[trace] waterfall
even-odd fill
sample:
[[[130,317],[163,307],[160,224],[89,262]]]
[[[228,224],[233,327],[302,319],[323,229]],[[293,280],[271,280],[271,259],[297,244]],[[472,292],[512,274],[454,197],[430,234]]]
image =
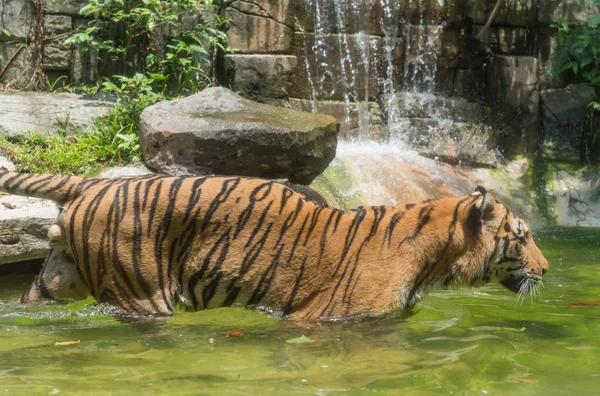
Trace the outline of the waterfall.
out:
[[[485,158],[481,159],[480,151],[471,149],[475,143],[485,147],[486,133],[481,133],[479,105],[458,98],[441,96],[450,83],[450,97],[454,88],[452,74],[458,67],[458,32],[454,26],[448,32],[444,23],[445,8],[437,7],[437,2],[421,0],[300,0],[304,12],[298,15],[296,49],[307,80],[302,84],[309,89],[296,91],[302,93],[303,110],[309,102],[311,111],[332,114],[342,123],[336,159],[318,182],[321,191],[334,191],[342,195],[335,198],[337,205],[349,207],[358,204],[392,204],[407,200],[468,191],[464,187],[472,182],[455,175],[445,174],[438,160],[459,164],[465,158],[476,163],[495,159],[491,150],[484,153]],[[408,191],[418,191],[417,195],[406,195]]]
[[[310,91],[305,99],[310,102],[310,110],[314,112],[333,112],[344,125],[340,140],[354,142],[385,141],[401,144],[404,139],[407,120],[399,105],[408,103],[405,94],[413,101],[421,102],[420,106],[436,110],[425,102],[431,101],[436,90],[436,81],[438,50],[441,29],[438,21],[432,20],[426,13],[421,0],[301,0],[303,9],[306,13],[304,21],[297,23],[304,38],[299,45]],[[343,109],[332,110],[336,102],[343,105]],[[434,118],[439,119],[438,114],[429,114]]]

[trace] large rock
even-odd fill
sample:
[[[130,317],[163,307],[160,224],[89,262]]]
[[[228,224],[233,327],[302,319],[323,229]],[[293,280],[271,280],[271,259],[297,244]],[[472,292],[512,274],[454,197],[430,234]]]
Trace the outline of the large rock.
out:
[[[34,198],[8,195],[0,195],[0,265],[26,260],[43,258],[47,256],[49,252],[47,233],[50,226],[55,223],[58,215],[58,208],[53,202]]]
[[[314,112],[331,115],[340,123],[339,137],[343,140],[360,140],[361,137],[369,137],[369,140],[378,140],[377,135],[381,133],[383,128],[381,111],[377,102],[371,102],[347,103],[340,101],[313,101],[305,99],[290,98],[289,102],[292,109],[307,112]]]
[[[283,100],[287,99],[291,88],[295,81],[295,76],[297,61],[296,56],[263,54],[259,55],[230,54],[225,56],[225,85],[234,91],[247,98],[261,102],[273,104],[278,104]]]
[[[12,136],[22,135],[33,131],[45,134],[56,132],[58,128],[64,128],[65,121],[68,130],[79,129],[84,129],[93,123],[95,118],[105,116],[114,103],[107,99],[95,99],[73,94],[62,93],[58,94],[35,92],[0,92],[0,132]]]
[[[529,0],[520,0],[518,1],[501,1],[499,8],[495,16],[494,21],[495,25],[513,26],[526,27],[532,24],[535,20],[538,14],[536,8],[539,3],[547,2],[548,0],[541,1]],[[484,25],[487,21],[498,0],[479,0],[470,2],[471,4],[470,11],[468,16],[475,24]]]
[[[502,145],[508,144],[511,151],[518,153],[536,151],[540,137],[539,96],[538,89],[539,63],[536,58],[527,56],[496,55],[492,59],[488,68],[487,94],[489,102],[495,107],[503,120],[497,123],[506,127],[503,129],[514,131],[507,135]]]
[[[544,146],[546,153],[560,159],[575,161],[580,160],[580,154],[582,139],[588,118],[588,104],[596,96],[593,88],[585,86],[581,87],[571,85],[566,88],[545,90],[540,93],[544,131]]]
[[[2,65],[7,67],[4,75],[0,81],[0,87],[16,89],[30,89],[32,85],[32,79],[35,60],[32,51],[23,44],[14,42],[4,43],[0,42],[0,59],[2,59]],[[7,66],[6,63],[11,59],[11,63]],[[3,105],[0,101],[0,107]],[[0,117],[0,123],[3,121]]]
[[[585,23],[592,16],[598,13],[598,8],[592,4],[592,1],[572,0],[545,0],[540,2],[539,1],[540,10],[538,14],[540,22],[550,24],[563,20],[571,22]]]
[[[423,156],[451,164],[481,167],[495,167],[497,162],[493,148],[492,131],[491,127],[481,123],[459,122],[444,120],[437,120],[429,118],[407,118],[397,120],[390,128],[401,132],[404,140],[409,146]]]
[[[33,37],[37,12],[33,1],[15,0],[3,0],[0,4],[0,32],[7,31],[10,35],[7,37],[0,33],[0,40],[13,41],[13,40],[22,42],[27,41]]]
[[[56,15],[45,15],[43,19],[44,30],[45,36],[54,38],[45,43],[43,48],[44,52],[44,62],[47,70],[68,70],[70,66],[71,49],[69,45],[65,44],[65,38],[69,35],[72,30],[72,20],[70,16]]]
[[[225,16],[229,19],[228,45],[242,53],[278,53],[290,51],[292,45],[293,25],[291,21],[291,7],[288,1],[243,0],[245,1],[233,1],[228,4],[225,10]]]
[[[86,0],[45,0],[44,4],[46,13],[53,14],[61,14],[78,15],[80,10],[87,2]]]
[[[253,102],[243,98],[224,88],[209,88],[187,98],[156,104],[145,109],[141,116],[141,142],[146,164],[152,168],[166,174],[211,174],[256,176],[270,178],[285,178],[294,183],[307,184],[325,169],[335,155],[338,127],[335,119],[327,115],[305,113]]]

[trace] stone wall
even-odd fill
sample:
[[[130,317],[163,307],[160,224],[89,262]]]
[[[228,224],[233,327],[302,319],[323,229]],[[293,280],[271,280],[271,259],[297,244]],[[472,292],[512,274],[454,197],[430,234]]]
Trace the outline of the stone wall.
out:
[[[0,0],[0,49],[0,84],[6,88],[32,89],[44,87],[62,77],[62,80],[77,81],[82,69],[88,68],[81,56],[75,50],[64,44],[65,39],[83,20],[77,13],[86,0]]]
[[[576,0],[504,0],[491,26],[482,31],[497,0],[454,0],[454,6],[441,7],[437,0],[404,0],[395,10],[384,9],[382,1],[288,0],[275,1],[245,0],[235,2],[226,10],[232,24],[229,33],[231,46],[239,48],[239,53],[225,55],[222,83],[248,97],[265,102],[285,103],[289,98],[292,106],[299,109],[324,111],[337,117],[342,124],[341,133],[353,137],[360,121],[380,134],[379,124],[385,123],[386,114],[374,113],[375,108],[385,110],[384,103],[390,90],[402,90],[416,84],[415,91],[425,91],[422,74],[434,68],[432,88],[433,93],[488,103],[496,116],[496,126],[517,151],[535,150],[540,141],[540,94],[542,90],[560,87],[562,83],[550,75],[549,67],[554,45],[553,18],[584,22],[596,10]],[[432,50],[423,52],[424,42],[433,38]],[[360,53],[366,49],[369,55],[367,60]],[[349,101],[358,103],[346,111]],[[350,76],[365,76],[354,81]]]
[[[497,0],[454,0],[454,5],[441,7],[437,0],[405,0],[398,2],[370,0],[234,0],[222,10],[229,21],[229,45],[239,50],[233,54],[227,54],[217,66],[220,83],[249,98],[266,103],[289,105],[298,109],[331,113],[342,123],[341,134],[354,139],[363,135],[366,129],[371,137],[386,137],[387,106],[393,93],[404,90],[433,93],[489,104],[498,121],[496,127],[504,133],[506,141],[519,142],[517,150],[533,150],[539,142],[543,101],[539,98],[543,90],[563,87],[549,72],[549,62],[554,46],[553,18],[582,22],[595,10],[577,0],[504,0],[491,27],[481,32]],[[95,55],[64,46],[64,38],[86,23],[77,13],[86,0],[0,0],[0,32],[0,53],[0,82],[4,88],[45,89],[63,76],[63,82],[93,81],[102,65],[96,65]]]

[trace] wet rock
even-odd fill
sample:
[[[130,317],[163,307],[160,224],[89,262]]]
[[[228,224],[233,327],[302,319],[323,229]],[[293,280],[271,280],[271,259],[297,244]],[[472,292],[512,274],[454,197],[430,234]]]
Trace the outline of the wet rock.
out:
[[[278,104],[283,100],[287,99],[289,92],[295,81],[295,73],[298,59],[294,56],[282,55],[234,55],[230,54],[225,56],[225,85],[234,91],[246,98],[265,103]]]
[[[35,92],[0,92],[0,132],[10,136],[24,135],[28,132],[35,131],[47,135],[54,132],[66,121],[68,131],[76,128],[84,129],[90,126],[95,118],[105,116],[114,103],[107,98],[100,98],[96,99],[73,94],[61,93],[60,94]]]
[[[539,94],[537,90],[539,64],[537,58],[526,56],[495,55],[492,60],[488,69],[487,92],[489,102],[497,109],[500,117],[505,119],[498,124],[505,124],[505,128],[513,131],[506,139],[505,143],[516,152],[532,152],[536,150],[540,138],[539,134],[540,124]]]
[[[580,157],[581,141],[587,121],[588,103],[596,96],[593,88],[586,86],[579,87],[575,85],[571,85],[566,88],[545,90],[540,93],[540,98],[542,105],[542,110],[544,133],[544,143],[545,153],[556,159],[579,161]]]
[[[294,183],[307,184],[325,169],[335,154],[338,127],[334,118],[327,115],[304,113],[257,103],[243,98],[224,88],[209,88],[187,98],[156,104],[145,109],[141,116],[141,142],[146,165],[163,173],[172,174],[206,174],[239,175],[287,179]]]
[[[381,37],[361,35],[348,35],[343,38],[337,35],[331,35],[319,36],[317,40],[313,33],[296,33],[294,47],[298,62],[296,74],[296,81],[290,94],[294,98],[344,101],[346,98],[375,99],[379,92],[381,86],[380,81],[385,81],[389,73],[387,60],[388,54],[392,60],[392,78],[394,87],[400,83],[393,76],[402,76],[403,43],[401,39],[396,40],[392,49],[387,53],[385,39]]]
[[[378,0],[359,1],[351,2],[344,2],[333,0],[320,0],[318,4],[319,15],[316,14],[315,2],[311,0],[294,0],[294,14],[296,26],[296,31],[307,32],[315,32],[315,21],[320,19],[321,23],[317,28],[322,34],[337,34],[341,33],[350,34],[355,34],[361,32],[366,32],[375,35],[383,35],[384,31],[381,21],[390,19],[385,13],[382,2]],[[396,27],[398,26],[399,10],[400,8],[398,4],[393,2],[389,4],[394,10],[389,12],[389,15],[393,15]]]
[[[402,131],[404,139],[408,146],[423,156],[456,165],[463,165],[479,167],[495,167],[497,162],[493,149],[492,128],[482,123],[457,122],[445,120],[441,121],[429,118],[406,118],[397,120],[390,129],[394,128]]]
[[[324,100],[314,104],[312,100],[291,98],[289,102],[292,109],[307,112],[313,112],[313,106],[315,106],[315,112],[322,114],[327,114],[335,117],[340,125],[339,138],[345,140],[349,140],[358,139],[361,135],[364,137],[382,133],[377,129],[382,126],[382,116],[380,108],[377,102],[363,102],[346,104],[345,102]]]
[[[408,63],[412,64],[429,65],[436,65],[440,67],[451,68],[458,66],[459,44],[459,31],[446,31],[443,26],[419,25],[408,25],[405,30],[405,34],[409,39],[409,44],[407,44],[407,55]]]
[[[488,108],[478,103],[470,102],[461,98],[450,98],[429,94],[420,94],[403,92],[395,95],[392,101],[392,106],[396,109],[398,114],[405,118],[433,118],[464,122],[479,123],[486,121],[488,118]]]

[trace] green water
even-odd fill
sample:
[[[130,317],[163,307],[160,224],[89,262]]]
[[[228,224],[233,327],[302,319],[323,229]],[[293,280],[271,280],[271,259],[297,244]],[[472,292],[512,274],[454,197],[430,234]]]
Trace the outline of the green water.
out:
[[[600,393],[600,306],[566,307],[569,302],[600,299],[600,230],[547,228],[535,232],[540,247],[550,262],[550,271],[545,277],[542,299],[515,304],[513,295],[497,286],[489,285],[478,290],[438,291],[427,297],[410,318],[392,317],[377,321],[349,324],[324,324],[302,327],[270,317],[266,314],[240,309],[225,309],[193,313],[178,313],[171,319],[139,323],[123,323],[106,314],[103,309],[88,302],[65,305],[50,304],[25,308],[13,302],[25,289],[30,277],[3,276],[0,284],[0,394],[85,394],[102,395],[143,393],[148,394],[223,394],[242,395],[275,394],[372,394],[436,395],[440,394],[553,395]],[[241,330],[244,334],[240,339],[219,335],[229,330]],[[286,341],[303,335],[312,339],[313,343],[290,343]],[[54,343],[78,340],[77,344],[60,346]]]

